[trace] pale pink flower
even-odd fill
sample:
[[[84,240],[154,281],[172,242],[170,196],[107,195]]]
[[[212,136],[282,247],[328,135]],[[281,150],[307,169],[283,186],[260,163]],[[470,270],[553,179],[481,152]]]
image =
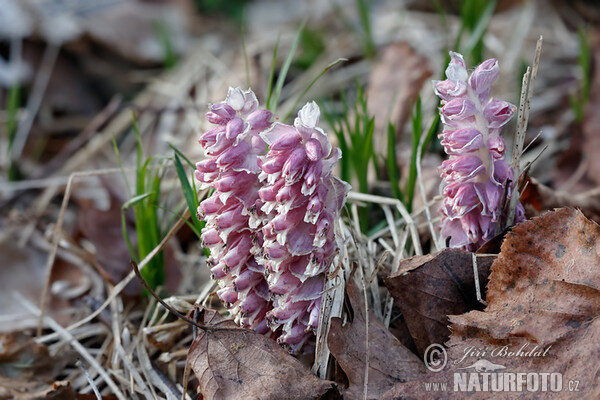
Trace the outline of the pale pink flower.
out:
[[[264,275],[264,267],[257,262],[255,254],[260,252],[262,242],[261,231],[256,229],[260,221],[260,200],[257,193],[261,187],[258,177],[257,157],[267,146],[258,134],[271,126],[271,112],[258,108],[258,102],[254,93],[250,90],[244,91],[239,88],[230,88],[225,101],[211,105],[206,117],[208,121],[218,126],[202,134],[200,141],[207,158],[197,164],[196,177],[204,187],[214,188],[213,194],[201,203],[198,209],[199,216],[207,222],[202,234],[203,245],[210,249],[211,255],[208,261],[214,279],[218,280],[220,288],[217,292],[239,324],[262,333],[270,332],[265,316],[271,308],[268,285]]]
[[[500,130],[511,118],[516,110],[515,106],[507,102],[490,97],[491,87],[498,75],[499,69],[497,61],[493,59],[486,60],[469,75],[462,55],[450,51],[451,61],[446,71],[447,80],[434,82],[435,93],[443,100],[440,113],[444,127],[441,136],[441,143],[449,157],[441,166],[441,175],[444,180],[443,203],[440,209],[442,216],[442,236],[448,240],[451,247],[460,247],[473,251],[494,236],[498,224],[503,222],[503,211],[507,201],[511,197],[514,184],[512,170],[504,159],[505,143],[500,136]],[[524,208],[518,203],[514,222],[524,221]]]
[[[335,230],[335,222],[339,217],[349,185],[330,174],[341,156],[339,148],[333,148],[324,132],[318,127],[320,111],[316,103],[310,102],[301,109],[293,127],[278,122],[260,135],[269,146],[268,154],[259,158],[260,178],[264,185],[258,192],[263,204],[261,209],[266,215],[263,229],[264,251],[261,263],[265,266],[269,288],[272,294],[273,308],[266,316],[272,329],[282,329],[278,342],[285,344],[293,351],[298,351],[314,333],[318,324],[321,299],[327,272],[337,249]]]

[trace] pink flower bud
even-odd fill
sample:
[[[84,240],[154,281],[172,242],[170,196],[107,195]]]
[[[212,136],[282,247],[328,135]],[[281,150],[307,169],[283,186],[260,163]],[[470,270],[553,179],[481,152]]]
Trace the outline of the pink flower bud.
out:
[[[242,115],[246,115],[253,112],[258,106],[258,101],[254,93],[249,88],[246,92],[240,88],[231,88],[230,86],[225,102],[233,109],[238,112]]]
[[[470,117],[474,116],[477,112],[475,105],[471,100],[467,99],[460,98],[456,98],[451,100],[442,107],[441,112],[445,119],[452,121],[453,120],[463,120]]]
[[[499,71],[498,63],[496,59],[487,59],[474,70],[469,79],[469,83],[475,94],[479,96],[480,101],[488,97],[491,90],[492,85],[498,77]]]
[[[314,139],[309,139],[306,143],[306,153],[310,161],[319,161],[323,156],[323,152],[321,144],[318,140]]]
[[[260,109],[253,112],[246,117],[246,122],[250,125],[251,129],[255,130],[260,131],[264,130],[270,127],[271,123],[269,122],[273,115],[271,111],[263,109]]]
[[[454,81],[466,81],[468,76],[466,68],[466,64],[461,54],[454,52],[450,52],[451,60],[445,72],[448,79]]]
[[[436,94],[445,101],[449,101],[457,97],[461,96],[465,93],[467,88],[467,84],[462,81],[458,81],[445,80],[441,81],[433,81],[434,85],[434,90]]]
[[[486,105],[483,111],[484,116],[488,122],[488,126],[492,129],[496,129],[500,128],[506,124],[512,117],[516,110],[516,106],[504,101],[494,99]]]
[[[494,159],[503,159],[504,157],[505,145],[504,139],[498,136],[495,136],[488,139],[487,146],[489,149]]]
[[[228,105],[229,104],[220,103],[218,104],[209,106],[210,111],[206,115],[207,120],[211,123],[218,125],[222,125],[226,124],[229,120],[235,116],[235,110]]]
[[[458,155],[470,152],[476,151],[484,145],[482,135],[478,130],[470,128],[465,128],[454,131],[443,131],[443,139],[441,143],[449,155]]]

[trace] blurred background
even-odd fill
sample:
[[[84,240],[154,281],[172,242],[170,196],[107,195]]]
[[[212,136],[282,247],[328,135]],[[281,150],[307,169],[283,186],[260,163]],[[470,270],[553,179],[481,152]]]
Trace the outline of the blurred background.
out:
[[[415,145],[426,135],[421,166],[425,193],[432,200],[439,192],[438,167],[444,155],[436,139],[438,100],[429,81],[442,78],[450,49],[463,53],[470,69],[490,56],[499,59],[501,74],[492,94],[518,105],[523,75],[535,56],[536,41],[543,35],[541,59],[533,91],[524,162],[536,159],[529,174],[556,191],[589,194],[594,202],[600,178],[600,83],[597,66],[600,61],[600,6],[597,1],[361,0],[299,1],[293,0],[0,0],[0,330],[6,332],[37,327],[36,315],[24,312],[23,297],[66,326],[95,309],[130,271],[129,259],[141,260],[160,243],[190,203],[188,197],[193,164],[203,157],[198,135],[209,127],[203,117],[209,103],[223,100],[229,86],[251,87],[280,120],[290,123],[304,102],[315,99],[322,108],[322,126],[346,153],[337,172],[358,191],[400,198],[412,209],[424,207],[414,183]],[[175,232],[149,268],[145,278],[168,294],[189,295],[213,289],[196,233],[202,227],[193,217]],[[142,287],[131,282],[123,293],[138,301]],[[379,226],[366,216],[360,223],[365,234]],[[515,121],[503,131],[510,152]],[[373,156],[363,161],[357,155],[364,146],[372,146]],[[136,301],[123,300],[124,314],[136,311]],[[182,357],[173,360],[173,374],[181,373]]]

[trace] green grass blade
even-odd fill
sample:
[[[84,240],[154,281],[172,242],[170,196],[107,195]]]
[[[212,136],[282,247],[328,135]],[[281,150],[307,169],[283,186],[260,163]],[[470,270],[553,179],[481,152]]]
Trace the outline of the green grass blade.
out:
[[[271,107],[271,100],[273,92],[273,88],[274,78],[276,67],[278,49],[280,37],[278,37],[277,41],[274,48],[269,77],[268,84],[267,94],[266,107],[268,110],[273,111]]]
[[[330,70],[340,63],[349,60],[345,58],[338,58],[338,59],[327,65],[311,82],[297,98],[289,112],[288,112],[284,118],[287,121],[291,114],[296,108],[298,104],[301,100],[321,77]]]
[[[138,204],[144,200],[152,195],[152,192],[147,192],[149,193],[145,193],[138,195],[134,196],[134,197],[122,204],[122,210],[126,210],[128,208]]]
[[[422,131],[422,120],[421,101],[419,96],[415,105],[415,110],[412,116],[412,146],[411,159],[409,167],[409,175],[406,190],[405,189],[406,196],[405,203],[408,211],[412,213],[412,207],[417,175],[417,161],[417,153]]]
[[[399,172],[397,163],[396,144],[396,134],[394,125],[392,123],[388,123],[387,138],[387,166],[389,179],[393,196],[398,199],[402,200],[403,199],[401,190],[399,186]]]
[[[122,162],[122,159],[120,155],[120,152],[117,145],[115,136],[113,134],[112,140],[113,146],[117,159],[118,164],[125,184],[128,192],[128,195],[131,196],[132,194],[131,187],[126,175],[125,172]]]
[[[151,195],[151,193],[146,193],[139,195],[132,198],[123,204],[121,208],[121,227],[123,236],[126,242],[127,247],[133,260],[139,263],[139,259],[129,237],[127,226],[126,216],[125,212],[128,208],[140,203]]]
[[[303,21],[301,25],[296,34],[289,52],[279,73],[277,81],[275,86],[273,95],[269,96],[270,100],[268,109],[274,113],[276,111],[281,93],[288,73],[298,46],[300,39],[302,31],[304,28],[306,21]]]
[[[195,164],[191,161],[176,147],[170,143],[168,143],[169,147],[182,159],[192,168],[194,169],[196,168]]]
[[[202,227],[196,215],[197,211],[197,203],[198,205],[197,193],[193,189],[189,182],[182,163],[180,159],[176,153],[175,155],[175,166],[177,174],[181,184],[184,196],[190,212],[193,224],[199,232],[202,228]]]
[[[423,144],[421,158],[422,159],[429,148],[430,145],[434,136],[438,130],[440,122],[440,114],[436,112],[434,119],[431,124],[424,139],[423,140]]]
[[[491,19],[496,8],[497,0],[490,0],[485,5],[485,7],[481,13],[477,12],[476,8],[473,4],[470,8],[473,12],[480,15],[471,15],[472,21],[476,21],[476,23],[473,27],[469,39],[463,49],[463,54],[473,56],[473,64],[479,64],[483,59],[482,48],[476,52],[482,54],[474,54],[477,46],[482,46],[482,40]]]
[[[356,3],[359,15],[364,32],[364,49],[365,55],[369,58],[374,57],[376,52],[376,48],[374,44],[370,20],[370,0],[356,0]]]

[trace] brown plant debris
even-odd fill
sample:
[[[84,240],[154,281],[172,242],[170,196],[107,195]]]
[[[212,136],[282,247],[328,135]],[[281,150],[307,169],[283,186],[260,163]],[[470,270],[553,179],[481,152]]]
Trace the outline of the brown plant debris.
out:
[[[319,379],[299,361],[288,353],[272,339],[249,330],[239,328],[234,322],[223,317],[213,310],[201,309],[199,313],[199,324],[217,328],[199,332],[189,351],[188,362],[198,380],[198,391],[203,399],[305,399],[318,398],[333,389],[334,382]]]
[[[441,373],[430,373],[422,382],[415,381],[405,385],[397,385],[381,398],[398,398],[408,395],[413,398],[431,398],[422,385],[426,382],[448,382],[449,388],[454,389],[455,372],[464,376],[467,387],[472,384],[471,377],[474,372],[487,372],[474,363],[485,363],[504,373],[560,373],[560,384],[542,394],[541,387],[534,393],[529,392],[526,387],[519,392],[483,392],[472,391],[479,385],[482,390],[483,380],[473,385],[470,392],[452,393],[455,398],[460,394],[476,399],[527,397],[533,395],[563,399],[573,398],[575,386],[578,398],[595,399],[600,398],[600,372],[597,361],[600,357],[600,294],[599,243],[600,227],[585,217],[580,211],[569,208],[561,208],[517,225],[507,236],[499,256],[492,266],[487,296],[489,304],[485,311],[472,311],[462,315],[450,316],[452,334],[448,343],[448,363]]]
[[[425,370],[422,361],[400,343],[374,314],[369,311],[368,322],[368,350],[366,349],[367,329],[367,320],[363,292],[351,279],[348,284],[347,291],[353,311],[353,321],[342,325],[342,320],[338,318],[332,318],[328,340],[328,344],[331,352],[349,379],[349,388],[343,392],[344,399],[364,399],[365,379],[365,369],[368,365],[367,399],[377,399],[395,384],[417,379],[423,376]]]
[[[401,311],[418,351],[422,355],[427,347],[433,343],[444,343],[448,338],[450,334],[448,327],[448,315],[464,313],[471,310],[483,308],[482,304],[478,302],[476,294],[472,253],[457,249],[445,249],[434,255],[415,256],[401,261],[399,271],[384,280],[385,284],[390,292]],[[477,257],[478,277],[482,292],[488,275],[490,266],[493,260],[489,257]]]

